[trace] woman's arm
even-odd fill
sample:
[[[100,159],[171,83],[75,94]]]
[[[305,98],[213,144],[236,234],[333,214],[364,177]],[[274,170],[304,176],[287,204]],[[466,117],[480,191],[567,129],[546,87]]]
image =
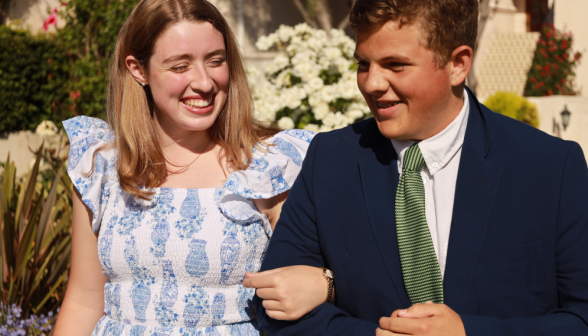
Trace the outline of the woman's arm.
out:
[[[271,225],[272,231],[275,230],[275,227],[280,215],[282,207],[287,198],[289,191],[285,192],[268,199],[254,199],[253,201],[256,207],[260,213],[266,215]]]
[[[82,201],[79,193],[74,187],[75,195],[73,199],[72,253],[69,282],[54,331],[54,336],[84,335],[90,335],[98,320],[103,316],[104,298],[104,286],[107,278],[102,274],[102,268],[99,262],[97,248],[97,236],[93,232],[91,226],[92,213]]]
[[[257,288],[256,294],[263,300],[263,305],[268,316],[278,320],[297,320],[311,311],[325,301],[328,289],[328,282],[324,275],[322,268],[301,265],[288,267],[257,273],[246,272],[246,278],[243,282],[244,287]],[[273,231],[279,218],[282,207],[287,197],[288,191],[269,199],[259,199],[253,200],[258,210],[268,217]],[[334,290],[332,302],[334,301]]]

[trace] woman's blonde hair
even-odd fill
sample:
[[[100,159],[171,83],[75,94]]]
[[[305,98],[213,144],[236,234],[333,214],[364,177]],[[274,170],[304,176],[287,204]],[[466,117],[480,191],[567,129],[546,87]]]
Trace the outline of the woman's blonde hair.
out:
[[[149,87],[143,87],[132,77],[125,64],[126,56],[133,55],[148,73],[149,60],[153,53],[156,40],[169,27],[184,20],[196,22],[209,22],[223,35],[227,54],[227,62],[229,69],[229,89],[226,103],[214,124],[209,130],[212,140],[222,148],[222,155],[227,161],[231,169],[238,170],[245,169],[251,161],[253,149],[259,142],[275,134],[279,130],[272,126],[265,126],[253,118],[254,106],[237,41],[227,22],[218,10],[206,0],[142,0],[136,6],[124,24],[118,36],[115,50],[110,62],[107,107],[108,121],[115,135],[115,146],[118,151],[117,171],[122,190],[140,199],[148,199],[153,193],[150,189],[160,186],[167,176],[166,163],[153,123],[154,103]]]

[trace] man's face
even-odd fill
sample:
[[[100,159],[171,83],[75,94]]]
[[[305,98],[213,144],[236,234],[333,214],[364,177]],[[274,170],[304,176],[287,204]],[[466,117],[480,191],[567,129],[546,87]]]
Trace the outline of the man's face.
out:
[[[372,112],[383,135],[388,138],[402,140],[423,140],[440,132],[458,115],[459,109],[455,110],[451,82],[451,66],[446,66],[439,69],[435,63],[434,53],[425,47],[426,36],[418,22],[404,25],[400,28],[396,22],[390,21],[376,31],[357,35],[356,59],[359,63],[357,80],[359,88]]]

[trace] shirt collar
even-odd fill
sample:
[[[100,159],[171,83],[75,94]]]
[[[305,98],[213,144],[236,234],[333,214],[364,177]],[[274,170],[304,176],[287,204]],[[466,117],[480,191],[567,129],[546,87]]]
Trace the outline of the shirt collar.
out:
[[[468,118],[470,108],[468,94],[464,88],[464,103],[462,108],[458,115],[444,130],[430,138],[424,140],[419,143],[419,147],[423,156],[425,163],[430,175],[434,174],[445,166],[459,150],[463,144]],[[412,140],[399,140],[391,139],[394,148],[398,156],[399,171],[401,171],[403,157],[406,149],[416,142]]]

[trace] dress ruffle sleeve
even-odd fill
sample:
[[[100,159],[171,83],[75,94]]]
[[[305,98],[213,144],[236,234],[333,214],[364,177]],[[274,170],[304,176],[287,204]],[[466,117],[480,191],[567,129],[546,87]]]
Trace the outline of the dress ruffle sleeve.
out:
[[[237,223],[245,224],[254,221],[262,221],[267,232],[271,234],[268,218],[257,210],[252,199],[267,199],[289,190],[300,172],[303,161],[310,143],[315,134],[309,131],[296,129],[281,132],[265,141],[270,146],[262,145],[254,150],[252,161],[249,167],[245,170],[237,171],[231,174],[222,189],[219,204],[220,208],[224,215],[230,218]]]
[[[67,171],[75,187],[82,196],[82,200],[92,212],[92,228],[95,233],[99,231],[102,215],[110,194],[110,187],[117,180],[116,171],[116,152],[114,148],[108,147],[99,151],[94,157],[94,153],[102,146],[114,140],[114,136],[108,124],[102,120],[84,116],[79,116],[62,122],[70,141],[70,147]],[[91,169],[94,160],[94,170]]]

